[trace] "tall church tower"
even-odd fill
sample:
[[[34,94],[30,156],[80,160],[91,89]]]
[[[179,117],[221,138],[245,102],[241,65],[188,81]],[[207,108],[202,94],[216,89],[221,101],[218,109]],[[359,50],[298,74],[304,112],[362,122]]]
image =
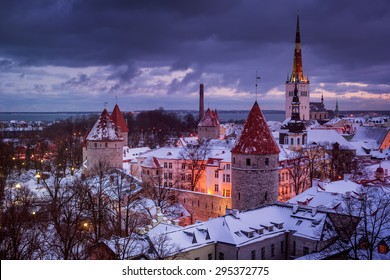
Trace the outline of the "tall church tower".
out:
[[[232,155],[232,208],[240,210],[245,210],[257,207],[267,203],[273,203],[277,201],[278,193],[278,169],[279,163],[278,158],[280,150],[274,139],[258,104],[256,100],[253,106],[244,125],[242,133],[237,143],[231,151]]]
[[[301,150],[302,146],[306,144],[307,140],[307,134],[306,127],[304,123],[300,118],[300,110],[301,104],[298,95],[297,81],[295,84],[294,93],[292,100],[291,107],[292,108],[291,119],[287,126],[288,131],[287,136],[288,137],[287,141],[289,146],[289,149],[294,150]]]
[[[309,105],[310,98],[310,83],[308,77],[304,75],[302,63],[302,56],[300,42],[300,34],[299,19],[299,15],[297,15],[296,32],[295,46],[294,55],[293,67],[292,71],[291,76],[287,78],[286,84],[285,99],[285,119],[289,118],[291,115],[292,109],[291,105],[294,94],[295,85],[297,84],[298,94],[300,101],[300,120],[310,120],[310,103]]]

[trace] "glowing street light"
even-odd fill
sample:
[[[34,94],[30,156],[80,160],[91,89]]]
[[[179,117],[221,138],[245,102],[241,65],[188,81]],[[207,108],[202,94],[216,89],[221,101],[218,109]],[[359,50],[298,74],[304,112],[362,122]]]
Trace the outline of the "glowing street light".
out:
[[[37,181],[37,184],[41,183],[40,182],[41,176],[40,172],[38,172],[35,177],[36,177]]]
[[[20,189],[21,188],[21,184],[19,183],[18,182],[15,186],[16,189]]]

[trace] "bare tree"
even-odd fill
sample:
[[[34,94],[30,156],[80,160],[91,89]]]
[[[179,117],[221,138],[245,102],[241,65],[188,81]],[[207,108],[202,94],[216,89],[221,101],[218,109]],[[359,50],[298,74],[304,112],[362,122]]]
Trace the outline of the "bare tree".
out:
[[[337,227],[338,232],[341,237],[338,243],[339,247],[349,252],[348,258],[357,259],[368,259],[370,260],[375,258],[375,252],[378,248],[378,243],[389,235],[390,229],[390,197],[379,187],[374,187],[362,187],[358,192],[348,193],[343,200],[342,206],[338,207],[336,214],[330,216]]]
[[[195,191],[197,185],[200,179],[203,175],[205,171],[205,168],[207,164],[207,160],[210,153],[210,144],[209,140],[200,140],[199,143],[194,145],[188,144],[184,147],[180,155],[181,159],[183,160],[186,167],[188,168],[189,172],[187,175],[187,178],[189,182],[189,188],[191,191]]]
[[[34,259],[39,258],[42,242],[42,235],[37,220],[37,214],[34,210],[34,196],[30,190],[21,184],[17,184],[6,188],[4,203],[4,211],[2,211],[0,218],[0,259],[13,259],[17,260],[28,259]]]
[[[112,169],[105,162],[101,162],[91,170],[90,170],[88,178],[84,181],[80,183],[86,202],[84,212],[89,222],[90,232],[90,238],[92,243],[97,243],[104,237],[108,237],[109,233],[108,223],[109,221],[109,214],[111,199],[109,195],[110,189],[109,174]]]
[[[119,237],[125,237],[135,232],[137,228],[144,226],[147,222],[146,214],[135,211],[141,194],[141,188],[138,181],[135,180],[133,176],[123,173],[122,171],[116,170],[110,177],[111,186],[109,190],[110,204],[110,217],[111,227],[114,234]]]
[[[348,174],[352,172],[353,168],[352,164],[354,156],[354,152],[336,142],[332,146],[331,150],[328,151],[328,152],[330,156],[330,172],[328,177],[332,180],[337,180],[342,178],[344,174]]]
[[[13,157],[14,157],[13,152],[12,145],[4,143],[2,139],[0,139],[0,205],[1,205],[5,194],[5,190],[7,182],[7,181],[13,170],[13,164],[14,166]]]
[[[54,164],[51,164],[51,176],[47,178],[43,178],[42,183],[45,189],[44,199],[47,206],[46,210],[49,216],[49,226],[45,237],[48,248],[56,259],[77,259],[85,257],[84,252],[86,236],[88,231],[86,225],[86,218],[84,212],[86,201],[81,188],[73,182],[64,182],[65,176],[63,172],[63,166]]]
[[[303,150],[299,150],[294,152],[289,155],[287,163],[288,164],[287,168],[289,173],[290,181],[292,185],[295,195],[297,195],[305,190],[309,186],[310,182],[308,163],[308,159]]]
[[[148,238],[150,245],[149,252],[149,256],[153,259],[159,260],[170,259],[178,259],[181,252],[180,251],[180,247],[178,243],[170,238],[168,234],[162,233],[160,234],[150,234],[149,233]],[[181,258],[184,258],[185,253],[184,255],[183,252]]]
[[[328,157],[326,153],[326,147],[323,145],[313,144],[309,144],[304,148],[304,153],[306,157],[307,163],[308,179],[311,183],[315,178],[320,178],[324,179],[327,170],[329,165],[328,161]]]

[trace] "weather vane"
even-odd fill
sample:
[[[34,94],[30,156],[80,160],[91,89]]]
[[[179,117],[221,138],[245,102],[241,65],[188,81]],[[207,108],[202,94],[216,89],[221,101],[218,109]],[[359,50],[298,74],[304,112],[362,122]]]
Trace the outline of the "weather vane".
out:
[[[258,76],[258,73],[256,69],[256,79],[255,83],[256,89],[256,100],[257,102],[258,90],[258,80],[260,80],[260,76]]]

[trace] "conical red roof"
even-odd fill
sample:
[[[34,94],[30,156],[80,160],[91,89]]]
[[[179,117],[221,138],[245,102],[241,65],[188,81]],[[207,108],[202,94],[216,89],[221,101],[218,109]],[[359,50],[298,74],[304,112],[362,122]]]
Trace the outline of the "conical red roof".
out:
[[[280,150],[274,139],[258,104],[256,100],[253,106],[244,125],[242,133],[236,145],[231,151],[232,153],[245,154],[256,155],[260,155],[279,154]]]
[[[111,118],[114,122],[117,127],[120,127],[122,133],[123,132],[129,132],[129,130],[126,124],[125,118],[124,120],[121,110],[120,112],[120,110],[118,105],[116,104],[113,111],[111,115]]]

